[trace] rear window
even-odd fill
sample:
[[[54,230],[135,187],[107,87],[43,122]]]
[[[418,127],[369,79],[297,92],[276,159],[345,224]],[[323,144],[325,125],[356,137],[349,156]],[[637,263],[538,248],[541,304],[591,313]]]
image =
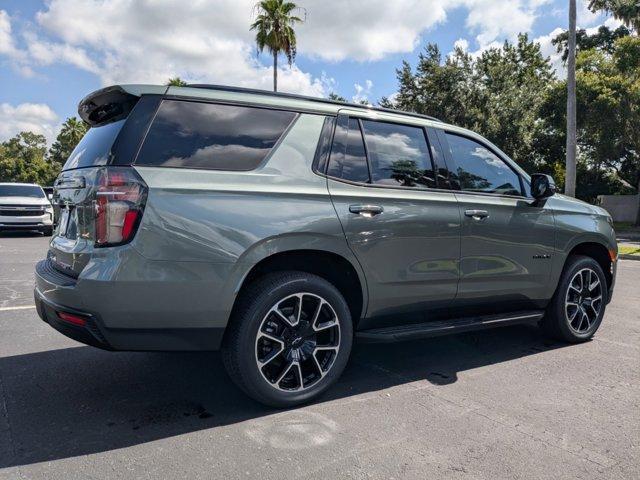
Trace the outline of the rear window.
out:
[[[30,198],[45,198],[44,192],[39,186],[21,185],[0,185],[0,197],[7,196],[32,197]]]
[[[424,132],[422,128],[382,122],[363,120],[362,123],[371,166],[372,183],[394,186],[411,187],[422,186],[435,189],[435,177]]]
[[[107,164],[110,158],[111,149],[125,121],[125,119],[105,125],[90,128],[83,138],[73,151],[63,167],[63,170],[105,165]]]
[[[138,165],[244,171],[256,168],[273,147],[296,116],[294,112],[249,107],[171,100],[164,100],[161,105],[148,133],[136,162]]]

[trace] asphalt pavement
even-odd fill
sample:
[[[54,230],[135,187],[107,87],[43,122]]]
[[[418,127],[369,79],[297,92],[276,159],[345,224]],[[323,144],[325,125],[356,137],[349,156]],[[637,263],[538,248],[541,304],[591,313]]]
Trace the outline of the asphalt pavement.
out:
[[[577,346],[547,341],[534,326],[517,326],[391,345],[356,345],[349,366],[338,384],[317,402],[299,409],[277,410],[266,408],[245,397],[227,378],[218,353],[112,353],[85,346],[64,337],[40,321],[32,305],[33,270],[35,262],[44,257],[49,239],[34,234],[0,234],[0,479],[152,478],[225,479],[317,479],[340,478],[408,479],[449,478],[505,479],[640,479],[640,262],[621,260],[614,299],[594,340]]]

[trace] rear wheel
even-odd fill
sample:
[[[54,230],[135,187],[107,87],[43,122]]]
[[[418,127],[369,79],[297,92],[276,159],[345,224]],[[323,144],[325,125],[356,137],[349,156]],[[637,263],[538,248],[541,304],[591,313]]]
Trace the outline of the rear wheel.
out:
[[[593,337],[600,325],[605,312],[606,304],[607,285],[605,276],[600,264],[591,257],[581,256],[572,256],[568,260],[553,298],[547,310],[542,326],[546,333],[556,338],[574,343],[586,341]]]
[[[253,283],[243,292],[228,328],[223,346],[223,357],[227,371],[234,382],[251,397],[270,406],[287,407],[312,400],[326,390],[342,373],[349,357],[352,344],[353,328],[348,305],[338,290],[331,284],[318,276],[302,272],[279,272],[264,276]]]

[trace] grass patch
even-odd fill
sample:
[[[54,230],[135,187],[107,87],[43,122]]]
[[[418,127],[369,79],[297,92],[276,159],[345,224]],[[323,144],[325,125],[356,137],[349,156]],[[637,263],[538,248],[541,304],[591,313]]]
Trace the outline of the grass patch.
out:
[[[636,255],[640,256],[640,247],[638,247],[630,245],[622,245],[620,246],[619,247],[619,254],[622,255]]]

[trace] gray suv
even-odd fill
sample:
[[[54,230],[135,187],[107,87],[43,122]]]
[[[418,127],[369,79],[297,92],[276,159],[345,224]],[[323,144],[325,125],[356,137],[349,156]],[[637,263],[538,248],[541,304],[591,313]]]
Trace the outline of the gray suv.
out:
[[[617,251],[611,217],[602,209],[556,193],[552,178],[542,174],[528,175],[493,144],[473,132],[425,116],[297,96],[206,85],[175,87],[121,85],[95,91],[80,102],[79,113],[92,127],[73,152],[55,183],[54,202],[60,218],[47,257],[36,266],[35,301],[40,317],[60,332],[83,343],[110,350],[220,350],[231,379],[251,397],[272,406],[290,406],[313,399],[335,382],[347,364],[353,341],[387,342],[535,321],[549,334],[568,342],[588,341],[598,329],[614,287]]]

